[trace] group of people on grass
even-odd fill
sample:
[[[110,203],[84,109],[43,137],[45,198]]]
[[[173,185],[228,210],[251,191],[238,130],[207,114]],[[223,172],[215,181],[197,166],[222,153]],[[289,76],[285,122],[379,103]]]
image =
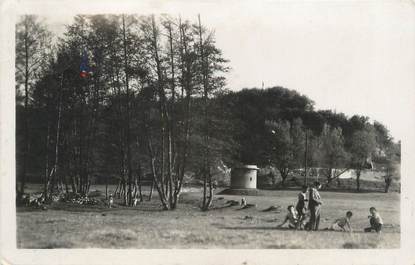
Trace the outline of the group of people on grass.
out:
[[[290,204],[287,208],[288,212],[283,222],[277,227],[281,227],[288,223],[288,228],[293,229],[304,229],[310,231],[315,231],[319,229],[322,200],[318,190],[323,186],[319,182],[315,182],[311,187],[303,186],[301,191],[298,195],[298,200],[296,206]],[[353,214],[351,211],[347,211],[346,216],[335,220],[330,227],[324,229],[326,230],[348,231],[352,233],[351,220]],[[375,231],[380,233],[384,222],[374,206],[369,209],[370,214],[368,217],[369,219],[370,227],[365,228],[364,231],[367,232]],[[306,222],[307,210],[309,214],[309,220]]]

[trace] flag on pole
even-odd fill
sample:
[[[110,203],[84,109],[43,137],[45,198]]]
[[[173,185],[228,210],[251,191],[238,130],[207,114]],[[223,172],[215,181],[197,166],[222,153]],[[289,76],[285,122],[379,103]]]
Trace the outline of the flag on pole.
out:
[[[85,78],[92,74],[88,65],[88,58],[86,50],[84,50],[83,53],[81,61],[80,70],[80,76],[81,78]]]

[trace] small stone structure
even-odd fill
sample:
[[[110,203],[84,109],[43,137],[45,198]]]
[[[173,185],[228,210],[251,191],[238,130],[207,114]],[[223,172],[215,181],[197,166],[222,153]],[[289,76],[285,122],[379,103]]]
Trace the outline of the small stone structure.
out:
[[[233,189],[256,189],[257,187],[257,172],[259,168],[255,165],[245,165],[240,167],[232,168],[231,173],[231,184],[230,188]]]

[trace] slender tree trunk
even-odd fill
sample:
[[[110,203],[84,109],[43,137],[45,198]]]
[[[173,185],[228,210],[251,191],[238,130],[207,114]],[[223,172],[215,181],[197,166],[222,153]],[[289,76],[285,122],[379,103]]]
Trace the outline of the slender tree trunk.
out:
[[[179,197],[186,169],[186,165],[188,156],[188,148],[190,136],[190,126],[191,118],[190,120],[191,102],[190,89],[189,89],[186,96],[186,105],[185,116],[184,137],[184,142],[181,157],[181,162],[179,167],[178,165],[178,175],[179,175],[173,203],[173,208],[176,208],[178,201],[178,197]]]
[[[149,194],[148,201],[151,201],[153,193],[155,182],[153,179],[152,181]]]
[[[282,183],[281,181],[283,188],[285,186],[286,176],[281,175],[282,179]]]
[[[385,193],[388,193],[390,186],[392,182],[392,176],[389,172],[389,169],[386,170],[386,175],[384,179],[385,181]]]
[[[114,192],[114,197],[117,196],[118,200],[120,198],[119,194],[120,194],[119,188],[120,190],[121,181],[118,181],[118,183]]]
[[[136,177],[134,179],[133,195],[134,200],[136,197],[137,199],[138,189],[138,181]]]
[[[84,108],[84,103],[85,105],[84,99],[82,99],[80,104],[79,119],[79,127],[78,125],[79,131],[79,144],[78,165],[79,185],[79,192],[84,195],[85,189],[84,191],[85,184],[85,180],[84,159],[84,126],[83,122]]]
[[[59,153],[60,137],[61,123],[62,103],[62,97],[63,81],[64,75],[62,72],[61,76],[61,80],[59,92],[58,107],[57,127],[56,132],[55,154],[54,175],[52,178],[52,183],[51,187],[50,196],[52,195],[55,182],[59,180],[60,173],[59,164],[60,163],[59,158]]]
[[[98,88],[97,82],[94,83],[94,91],[92,91],[90,82],[87,79],[87,86],[89,91],[91,95],[95,94],[93,98],[91,114],[89,121],[88,130],[86,137],[86,148],[85,155],[86,153],[85,162],[85,175],[86,179],[85,181],[86,185],[85,190],[85,195],[87,196],[89,192],[89,188],[91,183],[90,175],[91,171],[91,163],[93,165],[91,159],[95,142],[96,133],[97,111],[99,106],[98,101],[98,91],[97,86]]]
[[[126,37],[126,31],[125,18],[122,14],[122,28],[123,40],[124,62],[125,81],[126,91],[126,118],[127,118],[126,123],[126,138],[127,158],[128,190],[128,194],[126,200],[126,205],[132,206],[132,170],[131,159],[130,136],[130,106],[129,83],[129,73],[127,69],[128,67],[128,59]]]
[[[108,198],[108,175],[106,175],[105,178],[105,197],[107,201]]]
[[[359,169],[357,170],[356,171],[356,177],[357,191],[360,191],[360,182],[361,170]]]
[[[188,44],[186,38],[185,30],[182,24],[180,18],[179,22],[180,44],[181,71],[182,75],[182,85],[181,98],[184,103],[183,106],[183,113],[184,117],[183,122],[184,123],[183,128],[184,142],[180,152],[179,158],[179,162],[177,168],[177,180],[175,184],[175,188],[172,209],[176,208],[178,202],[181,189],[186,169],[189,142],[190,136],[191,118],[191,106],[192,84],[192,74],[191,76],[192,61],[190,61],[191,56],[188,56]],[[184,97],[184,92],[186,92],[186,97]]]
[[[138,168],[138,189],[140,201],[141,202],[143,201],[142,188],[142,184],[141,179],[142,181],[142,176],[141,163],[139,163]]]
[[[89,194],[91,183],[90,179],[88,179],[86,191],[86,196]]]
[[[285,168],[280,170],[279,169],[282,180],[281,183],[283,187],[284,187],[286,183],[285,184],[288,174],[288,172]]]
[[[171,24],[170,22],[169,27],[169,38],[170,50],[171,72],[171,91],[172,97],[171,95],[170,112],[170,118],[168,126],[168,137],[167,141],[168,147],[168,155],[167,166],[169,182],[169,201],[170,207],[174,209],[173,205],[175,200],[174,197],[176,196],[173,192],[173,176],[172,172],[173,168],[172,162],[173,152],[173,142],[174,136],[173,132],[174,120],[174,115],[175,93],[175,74],[174,59],[173,40]]]
[[[268,175],[271,180],[272,187],[273,186],[277,185],[276,184],[276,179],[273,173],[270,171],[269,175]]]
[[[308,131],[306,128],[305,133],[305,144],[304,161],[304,166],[305,172],[304,170],[305,176],[305,185],[308,185],[308,164],[307,166],[308,158]],[[285,185],[285,179],[283,179],[282,184]]]
[[[207,109],[207,94],[206,79],[205,72],[206,70],[203,45],[202,30],[201,24],[200,15],[198,15],[198,22],[199,27],[198,29],[199,37],[201,70],[203,86],[203,105],[204,127],[204,132],[203,139],[204,143],[203,164],[203,195],[202,210],[207,210],[207,193],[208,171],[208,132],[208,127],[207,122],[208,124]]]
[[[201,70],[203,85],[203,104],[204,126],[204,157],[203,170],[204,174],[203,193],[203,204],[202,209],[206,211],[210,208],[213,199],[213,195],[212,178],[210,171],[211,160],[210,155],[210,127],[208,107],[208,97],[209,89],[208,80],[209,76],[208,72],[209,64],[204,48],[202,28],[201,22],[200,15],[198,15],[199,31],[200,58],[201,64]],[[209,184],[209,198],[207,198],[207,192],[208,186]]]
[[[210,172],[209,173],[209,196],[207,204],[207,208],[208,210],[211,206],[213,201],[213,185],[212,176]]]
[[[202,210],[206,210],[207,191],[207,173],[205,172],[203,172],[203,197],[202,206]],[[204,169],[205,171],[205,168]]]
[[[334,179],[333,172],[332,173],[333,169],[331,168],[326,169],[328,170],[327,175],[327,186],[331,186],[330,185]]]
[[[125,178],[124,176],[123,185],[122,183],[123,197],[123,202],[125,206],[128,206],[129,204],[129,195],[127,189],[127,183],[125,179]]]
[[[49,173],[49,151],[50,133],[50,124],[49,119],[48,117],[47,126],[46,144],[45,148],[46,152],[45,159],[45,172],[44,189],[43,196],[45,200],[49,197],[47,195],[48,191],[48,187]]]
[[[157,190],[162,204],[164,209],[167,210],[169,209],[169,205],[164,192],[163,189],[163,183],[157,177],[157,175],[155,165],[155,160],[154,155],[150,151],[151,155],[150,166],[153,178],[153,181],[155,186]]]
[[[152,34],[153,32],[152,40],[154,59],[156,65],[157,75],[157,88],[160,102],[159,107],[160,116],[161,124],[161,149],[160,160],[161,158],[160,177],[161,178],[158,182],[154,165],[154,155],[151,161],[152,165],[153,177],[163,205],[165,209],[171,209],[171,200],[170,198],[171,194],[167,194],[169,189],[164,190],[165,186],[168,187],[165,177],[165,158],[166,154],[165,149],[165,141],[166,127],[168,127],[168,122],[169,118],[166,103],[166,97],[164,89],[164,81],[163,74],[161,66],[161,61],[159,56],[158,37],[157,29],[154,16],[152,16]],[[169,181],[169,179],[166,180]]]
[[[79,190],[78,179],[79,170],[78,169],[78,149],[75,143],[72,146],[72,159],[73,169],[71,174],[71,178],[72,192],[75,194],[77,194]],[[76,116],[73,120],[72,128],[71,132],[72,132],[71,138],[75,141],[77,136],[78,131],[77,127],[77,121]],[[71,108],[75,109],[74,103]]]
[[[161,151],[160,158],[161,162],[160,169],[161,183],[161,187],[163,190],[164,194],[168,194],[168,188],[167,190],[168,185],[167,181],[165,177],[165,118],[162,103],[160,99],[160,119],[162,124],[161,127],[161,135],[160,133],[161,141]]]
[[[66,194],[69,194],[69,186],[68,185],[66,175],[63,179],[65,190]]]
[[[167,210],[169,210],[169,205],[163,190],[163,186],[161,181],[160,183],[156,175],[154,159],[151,159],[151,169],[154,181],[154,183],[158,192],[160,199],[164,209]],[[159,187],[159,183],[161,184]]]
[[[145,132],[147,140],[147,146],[149,153],[150,161],[150,167],[153,180],[154,183],[156,187],[161,202],[165,210],[169,210],[169,206],[168,201],[166,198],[163,188],[163,182],[157,176],[157,174],[155,162],[156,159],[154,153],[152,144],[152,140],[147,128],[146,126]]]
[[[74,194],[78,193],[76,181],[76,177],[74,176],[72,176],[71,179],[72,191]]]
[[[389,192],[389,188],[391,184],[390,182],[386,182],[385,185],[385,193],[388,193]]]
[[[28,111],[29,89],[29,51],[28,36],[29,32],[28,31],[27,24],[25,24],[25,36],[24,40],[25,52],[25,80],[24,87],[25,91],[24,100],[24,142],[23,159],[23,163],[20,182],[20,196],[24,195],[24,190],[26,179],[27,163],[27,159],[29,150],[29,144],[28,121]]]

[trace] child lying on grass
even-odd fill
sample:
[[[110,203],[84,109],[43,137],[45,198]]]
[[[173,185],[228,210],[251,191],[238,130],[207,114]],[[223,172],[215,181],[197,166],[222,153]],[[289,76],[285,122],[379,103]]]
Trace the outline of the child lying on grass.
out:
[[[351,211],[346,212],[346,216],[335,220],[332,225],[328,228],[326,228],[326,230],[337,231],[346,231],[352,232],[351,224],[350,222],[352,215],[353,215]],[[347,227],[347,230],[346,229]]]

